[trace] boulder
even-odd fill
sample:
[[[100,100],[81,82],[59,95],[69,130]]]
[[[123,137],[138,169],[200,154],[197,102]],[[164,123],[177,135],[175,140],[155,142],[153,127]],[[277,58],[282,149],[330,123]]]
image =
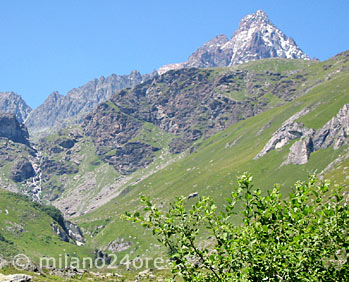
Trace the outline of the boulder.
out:
[[[72,148],[75,144],[75,140],[69,139],[58,139],[57,141],[58,145],[66,149],[68,149]]]
[[[197,192],[196,192],[189,194],[187,197],[187,199],[190,199],[198,196],[200,194]]]
[[[8,266],[9,262],[0,256],[0,270],[5,267]]]
[[[18,183],[19,182],[21,182],[31,177],[33,177],[35,176],[35,172],[32,166],[31,162],[25,159],[21,159],[17,161],[11,169],[10,176],[12,180]]]
[[[32,281],[32,277],[28,275],[22,274],[18,274],[8,275],[6,276],[2,274],[0,274],[0,282],[21,282]]]

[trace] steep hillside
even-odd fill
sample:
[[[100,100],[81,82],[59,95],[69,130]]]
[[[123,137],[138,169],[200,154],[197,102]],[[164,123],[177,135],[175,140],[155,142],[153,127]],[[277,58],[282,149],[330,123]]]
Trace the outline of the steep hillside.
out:
[[[287,36],[271,22],[264,11],[259,10],[255,13],[247,16],[241,20],[239,27],[235,32],[230,40],[224,35],[219,35],[215,37],[196,50],[189,58],[187,62],[181,63],[177,63],[163,66],[158,70],[159,74],[163,74],[168,70],[193,67],[200,68],[230,66],[266,58],[278,57],[278,58],[301,59],[309,59],[309,57],[300,49],[292,38]]]
[[[348,114],[346,113],[342,124],[338,126],[334,119],[338,119],[348,106],[349,83],[348,74],[349,53],[345,52],[323,63],[318,63],[306,68],[305,72],[322,82],[307,88],[306,93],[292,101],[236,123],[225,130],[206,139],[197,140],[192,151],[187,153],[180,159],[142,181],[126,187],[121,195],[95,211],[75,220],[84,227],[85,232],[92,235],[87,243],[114,252],[113,248],[108,248],[112,242],[128,242],[128,249],[121,252],[136,255],[152,256],[162,252],[151,234],[146,233],[139,227],[122,221],[118,218],[126,210],[139,210],[139,195],[150,196],[159,206],[165,206],[177,196],[202,195],[208,195],[213,197],[220,207],[229,195],[236,176],[245,171],[250,171],[254,175],[255,185],[264,189],[271,188],[274,183],[281,183],[283,192],[290,191],[295,180],[306,179],[307,175],[316,172],[326,177],[334,177],[337,184],[348,185],[348,173],[347,169],[348,161]],[[316,132],[321,132],[329,123],[344,134],[344,140],[339,133],[334,141],[312,152],[307,162],[303,164],[286,163],[292,146],[301,139],[300,135],[283,146],[277,148],[256,159],[258,155],[273,136],[290,119],[295,121]],[[256,65],[253,64],[245,67],[259,69],[264,62],[264,67],[272,61],[267,60]]]
[[[316,82],[301,71],[314,63],[301,60],[278,60],[265,61],[261,70],[256,62],[242,68],[201,69],[186,69],[169,72],[132,88],[115,94],[110,101],[102,104],[71,132],[67,129],[43,140],[36,146],[42,155],[41,163],[42,173],[42,197],[52,202],[68,216],[76,216],[99,207],[120,194],[126,187],[142,180],[172,162],[183,157],[183,153],[199,140],[203,140],[239,121],[291,100],[300,95]]]
[[[62,221],[59,216],[59,212],[52,208],[35,203],[24,196],[8,192],[0,189],[0,246],[2,259],[10,259],[19,254],[26,254],[29,258],[33,259],[32,263],[38,263],[39,257],[47,256],[58,258],[63,249],[69,255],[74,255],[93,257],[93,250],[83,246],[76,245],[74,240],[68,236],[69,231],[64,231]]]

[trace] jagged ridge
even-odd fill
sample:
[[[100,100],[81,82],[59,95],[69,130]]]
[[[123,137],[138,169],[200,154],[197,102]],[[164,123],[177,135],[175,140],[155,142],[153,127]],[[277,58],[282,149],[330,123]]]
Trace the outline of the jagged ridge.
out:
[[[70,124],[75,124],[79,122],[82,115],[91,111],[99,104],[110,98],[115,91],[125,88],[132,87],[151,77],[156,74],[142,75],[137,71],[133,71],[128,75],[117,75],[113,74],[105,78],[102,75],[99,79],[95,79],[80,87],[70,90],[65,96],[58,93],[59,92],[54,92],[37,108],[31,113],[25,123],[29,130],[33,134],[46,135],[50,132],[56,131],[61,128]]]

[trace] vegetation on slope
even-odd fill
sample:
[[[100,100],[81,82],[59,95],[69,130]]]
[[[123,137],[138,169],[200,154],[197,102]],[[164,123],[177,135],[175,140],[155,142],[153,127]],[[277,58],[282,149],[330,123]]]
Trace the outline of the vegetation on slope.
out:
[[[63,219],[60,212],[53,207],[46,206],[33,202],[25,196],[5,191],[0,189],[0,230],[1,238],[0,242],[1,254],[3,257],[11,259],[18,254],[26,254],[33,262],[38,263],[40,257],[48,256],[57,258],[65,252],[71,256],[93,256],[93,250],[86,247],[79,247],[71,243],[63,242],[54,231],[52,227],[53,222],[61,225]]]
[[[156,207],[149,199],[142,197],[144,207],[144,214],[126,212],[126,219],[138,223],[151,230],[161,243],[168,248],[171,260],[171,266],[174,282],[177,275],[187,281],[343,281],[347,281],[349,277],[349,267],[347,255],[349,244],[347,236],[349,225],[349,207],[347,203],[348,197],[343,194],[342,187],[336,186],[328,199],[329,183],[325,182],[318,184],[316,179],[312,177],[308,182],[296,182],[295,187],[285,200],[280,192],[280,188],[277,184],[263,195],[261,190],[252,188],[252,177],[246,173],[238,178],[239,186],[234,188],[224,207],[224,211],[219,211],[211,198],[203,196],[191,208],[187,208],[187,199],[182,197],[170,204],[170,208],[165,211]],[[233,224],[231,218],[241,216],[241,224]],[[203,232],[207,232],[207,240],[202,240],[199,235]]]

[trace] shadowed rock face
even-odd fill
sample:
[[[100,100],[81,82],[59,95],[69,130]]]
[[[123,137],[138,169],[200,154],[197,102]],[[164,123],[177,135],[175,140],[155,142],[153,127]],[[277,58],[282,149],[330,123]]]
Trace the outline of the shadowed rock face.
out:
[[[78,226],[74,224],[69,221],[64,220],[62,225],[60,225],[54,222],[52,222],[51,226],[56,233],[62,241],[69,242],[73,242],[77,245],[80,246],[84,244],[85,244],[85,239],[83,234],[81,230]]]
[[[0,137],[3,137],[18,143],[29,145],[29,136],[27,128],[17,120],[15,114],[1,113],[0,114]]]
[[[309,57],[298,47],[293,39],[287,36],[271,22],[265,12],[259,10],[255,13],[247,16],[241,20],[239,27],[235,32],[230,40],[224,35],[219,35],[215,37],[196,50],[189,58],[187,62],[165,65],[158,70],[160,75],[170,70],[185,68],[196,67],[201,68],[223,66],[230,66],[265,58],[270,58],[274,57],[296,59],[309,59]]]
[[[25,159],[19,159],[12,168],[11,171],[11,179],[16,182],[21,182],[35,175],[35,172],[30,161],[29,161]]]
[[[28,132],[25,126],[17,121],[15,114],[8,114],[0,113],[0,167],[9,164],[9,172],[8,176],[12,181],[5,184],[1,178],[0,181],[0,186],[13,192],[18,192],[18,185],[11,183],[13,182],[17,183],[22,182],[34,176],[35,172],[30,160],[35,154],[35,150],[30,145]]]

